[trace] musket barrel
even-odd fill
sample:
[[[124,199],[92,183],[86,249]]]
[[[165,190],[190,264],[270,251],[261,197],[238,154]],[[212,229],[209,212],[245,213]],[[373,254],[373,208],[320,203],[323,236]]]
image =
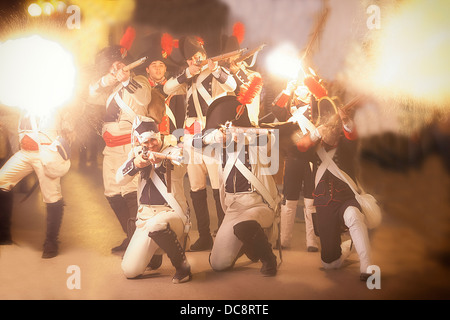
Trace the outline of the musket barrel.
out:
[[[267,44],[263,44],[252,50],[247,52],[235,60],[236,63],[241,62],[247,59],[263,49],[266,45]]]
[[[147,59],[147,57],[143,57],[127,65],[123,68],[124,71],[128,71],[144,63]]]
[[[247,48],[243,48],[241,49],[240,49],[226,53],[216,56],[213,57],[206,60],[199,61],[197,64],[199,66],[203,66],[207,64],[209,59],[215,62],[218,61],[233,57],[234,56],[239,55],[246,50],[247,50]]]
[[[166,159],[174,161],[181,162],[183,159],[183,157],[174,155],[157,152],[148,151],[144,151],[144,157],[147,158],[148,158],[150,154],[152,154],[156,157],[154,158],[162,159]]]

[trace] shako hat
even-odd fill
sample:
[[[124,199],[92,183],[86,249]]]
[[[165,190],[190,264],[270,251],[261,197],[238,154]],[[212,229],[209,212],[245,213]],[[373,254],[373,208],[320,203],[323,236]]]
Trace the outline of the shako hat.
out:
[[[224,125],[228,122],[231,122],[233,126],[242,127],[251,127],[253,126],[249,118],[248,111],[246,105],[242,105],[237,99],[236,96],[225,96],[217,99],[209,106],[207,111],[206,118],[205,130],[210,129],[214,129],[218,128],[222,125]]]
[[[179,43],[179,48],[184,60],[189,60],[194,54],[198,52],[202,52],[206,55],[206,51],[204,48],[204,43],[202,39],[198,37],[194,36],[184,36],[179,39],[178,45]]]
[[[114,44],[109,46],[102,49],[96,54],[95,59],[95,69],[97,76],[102,76],[109,72],[109,70],[115,61],[120,61],[126,64],[131,63],[133,60],[131,56],[128,53],[133,43],[136,36],[135,28],[131,27],[128,27],[125,32],[120,41],[119,44]]]

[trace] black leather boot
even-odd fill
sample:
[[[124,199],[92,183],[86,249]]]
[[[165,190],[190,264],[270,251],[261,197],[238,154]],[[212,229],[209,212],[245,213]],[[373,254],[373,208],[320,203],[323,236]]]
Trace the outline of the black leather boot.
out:
[[[127,226],[127,237],[131,240],[132,235],[133,235],[136,228],[136,221],[138,206],[137,196],[137,192],[132,192],[127,194],[126,194],[122,197],[125,199],[128,209],[129,217],[128,215]]]
[[[165,251],[176,271],[175,275],[173,277],[172,282],[176,284],[185,282],[190,281],[192,277],[190,267],[183,249],[177,238],[176,234],[175,234],[168,225],[166,229],[149,233],[149,237],[153,239],[160,248]]]
[[[207,195],[206,188],[198,191],[191,191],[191,197],[197,221],[197,226],[199,234],[199,238],[190,248],[191,251],[197,251],[210,250],[213,244],[213,240],[210,231],[210,220],[207,199]]]
[[[120,245],[111,249],[111,252],[114,253],[118,252],[125,251],[129,243],[128,232],[128,222],[129,216],[128,207],[127,203],[125,199],[122,195],[117,195],[110,197],[106,197],[124,232],[127,236]]]
[[[253,220],[245,221],[239,223],[234,226],[234,232],[237,238],[243,242],[243,251],[253,262],[257,259],[261,260],[262,264],[260,271],[264,276],[275,276],[277,272],[277,264],[276,257],[272,251],[272,247],[259,223]]]
[[[9,245],[13,244],[11,233],[11,221],[13,205],[13,192],[0,191],[0,245]]]
[[[219,229],[221,225],[225,215],[221,204],[220,198],[220,194],[219,189],[213,189],[213,196],[215,201],[215,205],[217,214],[218,222],[218,227]]]
[[[46,259],[54,257],[58,255],[59,251],[59,245],[58,238],[63,216],[63,211],[64,203],[62,199],[57,202],[53,203],[47,203],[47,215],[46,222],[47,226],[46,233],[46,238],[43,247],[43,251],[42,258]]]

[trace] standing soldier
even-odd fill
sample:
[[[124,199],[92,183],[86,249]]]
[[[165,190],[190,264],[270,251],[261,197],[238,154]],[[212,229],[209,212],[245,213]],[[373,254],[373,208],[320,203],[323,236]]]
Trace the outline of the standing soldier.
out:
[[[256,57],[259,51],[264,46],[261,46],[258,51],[255,51],[247,55],[229,58],[224,61],[224,65],[229,69],[237,84],[235,94],[240,98],[241,102],[247,106],[249,117],[251,122],[256,125],[258,124],[260,109],[260,96],[262,88],[262,78],[259,73],[250,69],[256,61]],[[245,26],[240,22],[236,22],[233,27],[233,32],[231,36],[222,35],[222,52],[225,53],[235,51],[241,49],[241,45],[244,39],[245,33]],[[246,60],[252,58],[250,65],[248,64]]]
[[[293,228],[295,220],[300,193],[303,191],[304,205],[304,216],[306,232],[306,244],[308,252],[318,252],[318,240],[314,230],[313,217],[315,210],[313,203],[312,191],[314,186],[312,172],[312,166],[305,154],[299,152],[294,146],[286,149],[283,182],[283,203],[281,207],[281,246],[288,249],[291,245]],[[314,96],[305,85],[298,85],[296,80],[289,82],[287,86],[275,100],[272,107],[272,111],[280,121],[293,121],[297,122],[303,134],[310,132],[315,130],[315,124],[318,118],[317,99],[322,98],[321,93],[314,92]]]
[[[122,228],[127,236],[120,245],[112,249],[113,253],[125,250],[128,244],[134,228],[134,222],[137,210],[137,178],[125,185],[119,185],[115,178],[117,170],[126,160],[131,149],[131,134],[133,121],[136,115],[142,115],[147,117],[158,116],[162,117],[162,112],[158,112],[157,108],[150,109],[149,105],[152,99],[151,87],[145,76],[140,75],[134,76],[131,71],[123,69],[131,60],[126,56],[134,37],[133,29],[129,28],[122,39],[120,45],[113,45],[105,48],[96,55],[96,64],[97,76],[101,78],[90,86],[90,103],[94,105],[106,105],[102,130],[102,135],[106,145],[103,152],[103,171],[104,193]]]
[[[186,93],[187,108],[185,124],[186,133],[184,137],[184,145],[191,145],[192,136],[201,133],[205,126],[205,121],[208,108],[211,103],[218,98],[226,95],[236,89],[236,82],[226,69],[209,59],[204,67],[199,65],[208,58],[201,42],[195,36],[186,36],[179,39],[179,48],[188,66],[178,76],[170,78],[164,86],[164,92],[169,95]],[[196,216],[199,236],[196,242],[190,247],[190,251],[199,251],[212,249],[213,241],[210,230],[210,220],[207,199],[206,185],[208,174],[211,185],[216,206],[218,221],[223,219],[223,212],[220,202],[218,174],[218,164],[213,155],[206,155],[191,148],[185,148],[189,153],[190,158],[187,167],[187,171],[191,188],[191,197]]]
[[[0,217],[0,239],[2,244],[13,244],[10,229],[13,204],[8,199],[7,193],[24,178],[34,171],[38,179],[40,188],[47,213],[46,222],[47,228],[45,241],[43,247],[42,258],[52,258],[58,255],[59,251],[58,238],[63,216],[64,202],[62,197],[60,180],[68,171],[70,167],[70,146],[67,139],[67,134],[71,124],[64,118],[63,113],[58,112],[51,116],[40,116],[25,112],[19,120],[19,133],[20,149],[4,165],[0,171],[0,202],[1,206]]]
[[[167,95],[163,89],[169,75],[173,73],[178,66],[177,61],[172,59],[171,55],[176,46],[177,40],[167,33],[157,33],[148,37],[145,41],[149,45],[149,49],[144,52],[141,56],[147,56],[146,62],[143,66],[145,67],[145,73],[152,88],[152,94],[164,96],[165,102],[164,114],[158,125],[160,132],[166,136],[166,140],[171,140],[173,144],[180,142],[179,139],[182,135],[177,133],[173,136],[167,138],[167,135],[173,135],[175,130],[183,131],[186,112],[186,98],[185,94],[177,94]]]

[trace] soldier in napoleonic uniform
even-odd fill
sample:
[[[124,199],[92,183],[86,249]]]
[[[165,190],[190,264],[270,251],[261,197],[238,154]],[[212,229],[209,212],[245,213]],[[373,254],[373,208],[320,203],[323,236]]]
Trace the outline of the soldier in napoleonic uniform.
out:
[[[96,57],[96,69],[99,80],[90,85],[90,95],[89,102],[93,105],[106,106],[103,122],[102,135],[105,142],[105,147],[103,151],[103,171],[104,193],[120,224],[126,236],[120,245],[113,248],[112,252],[125,251],[134,229],[134,225],[137,209],[137,178],[125,185],[119,185],[116,181],[115,176],[117,170],[127,158],[131,148],[131,134],[134,118],[139,115],[160,121],[164,113],[164,99],[152,94],[152,89],[146,77],[142,75],[136,75],[131,71],[123,71],[124,66],[133,61],[127,54],[127,48],[119,45],[112,45],[101,50]]]
[[[173,283],[181,283],[191,280],[190,266],[186,258],[183,245],[188,231],[185,227],[189,224],[188,208],[184,193],[183,180],[177,179],[172,179],[172,175],[178,178],[177,170],[184,172],[183,163],[178,163],[169,159],[162,159],[153,157],[152,152],[156,152],[178,157],[183,150],[179,147],[171,146],[159,132],[157,124],[153,121],[141,121],[138,116],[135,120],[135,127],[133,132],[134,146],[127,160],[117,171],[117,181],[121,184],[126,183],[135,177],[139,178],[138,199],[139,208],[137,214],[136,229],[126,250],[121,265],[126,278],[134,278],[144,273],[146,268],[157,269],[161,266],[163,253],[165,252],[176,269],[176,273],[172,279]],[[147,148],[149,154],[143,153],[143,147]]]
[[[236,89],[236,83],[234,79],[226,69],[218,66],[217,62],[208,60],[208,64],[203,67],[197,65],[197,61],[204,61],[207,57],[206,52],[198,38],[193,36],[187,36],[179,39],[179,49],[188,66],[178,75],[169,79],[164,86],[164,92],[169,95],[176,94],[186,94],[187,107],[185,125],[184,145],[191,145],[192,136],[203,131],[205,124],[205,120],[208,108],[213,101],[232,92]],[[196,217],[199,237],[195,243],[190,247],[191,251],[211,250],[213,243],[210,228],[210,219],[207,201],[207,178],[208,176],[213,192],[218,221],[223,220],[223,212],[220,204],[219,185],[217,170],[218,164],[213,155],[206,155],[189,147],[184,148],[189,157],[187,168],[191,189],[190,193]]]
[[[25,111],[19,119],[19,136],[20,148],[3,166],[0,171],[0,244],[13,244],[10,230],[13,205],[12,200],[8,195],[18,183],[32,172],[36,173],[44,203],[46,204],[46,236],[43,248],[42,258],[53,258],[59,254],[59,243],[58,239],[64,211],[64,203],[61,188],[61,178],[70,170],[70,143],[66,136],[71,127],[70,121],[64,115],[63,111],[48,115],[36,115]]]
[[[320,240],[321,250],[321,260],[324,268],[329,269],[340,268],[345,259],[350,255],[352,247],[356,249],[360,262],[360,280],[365,282],[370,275],[367,270],[371,263],[371,249],[366,221],[354,193],[346,181],[344,181],[334,173],[329,163],[333,161],[339,169],[355,181],[357,176],[357,131],[352,120],[346,112],[337,108],[331,99],[326,99],[322,105],[322,109],[335,110],[335,114],[320,121],[316,132],[309,133],[297,142],[297,148],[302,152],[307,152],[315,163],[313,196],[317,214],[316,224]],[[351,239],[342,242],[341,235],[348,230]]]
[[[283,182],[283,203],[281,207],[281,247],[286,248],[290,248],[293,235],[293,230],[300,193],[303,193],[304,205],[304,216],[306,232],[306,246],[308,252],[314,252],[318,251],[318,240],[314,230],[313,217],[315,211],[312,194],[313,188],[312,165],[304,154],[298,151],[295,146],[286,148],[285,156]],[[292,116],[295,114],[303,135],[314,130],[318,115],[317,101],[315,96],[311,94],[306,86],[300,85],[298,87],[296,81],[291,81],[275,100],[272,106],[272,112],[279,121],[295,121]]]
[[[220,180],[221,202],[225,212],[225,216],[216,236],[209,260],[212,268],[216,271],[228,270],[233,267],[237,259],[244,254],[254,262],[261,261],[262,265],[260,272],[265,276],[274,276],[277,272],[277,258],[272,249],[272,241],[277,232],[276,218],[280,199],[275,181],[269,167],[268,156],[273,137],[266,133],[264,139],[260,139],[256,134],[248,135],[239,134],[235,136],[231,134],[225,134],[219,127],[231,120],[233,127],[252,127],[245,104],[241,105],[232,95],[216,100],[209,108],[207,118],[207,132],[204,136],[198,135],[194,141],[195,146],[207,145],[211,146],[216,145],[221,151],[223,157],[219,168]],[[267,156],[266,161],[262,160],[263,155]]]

